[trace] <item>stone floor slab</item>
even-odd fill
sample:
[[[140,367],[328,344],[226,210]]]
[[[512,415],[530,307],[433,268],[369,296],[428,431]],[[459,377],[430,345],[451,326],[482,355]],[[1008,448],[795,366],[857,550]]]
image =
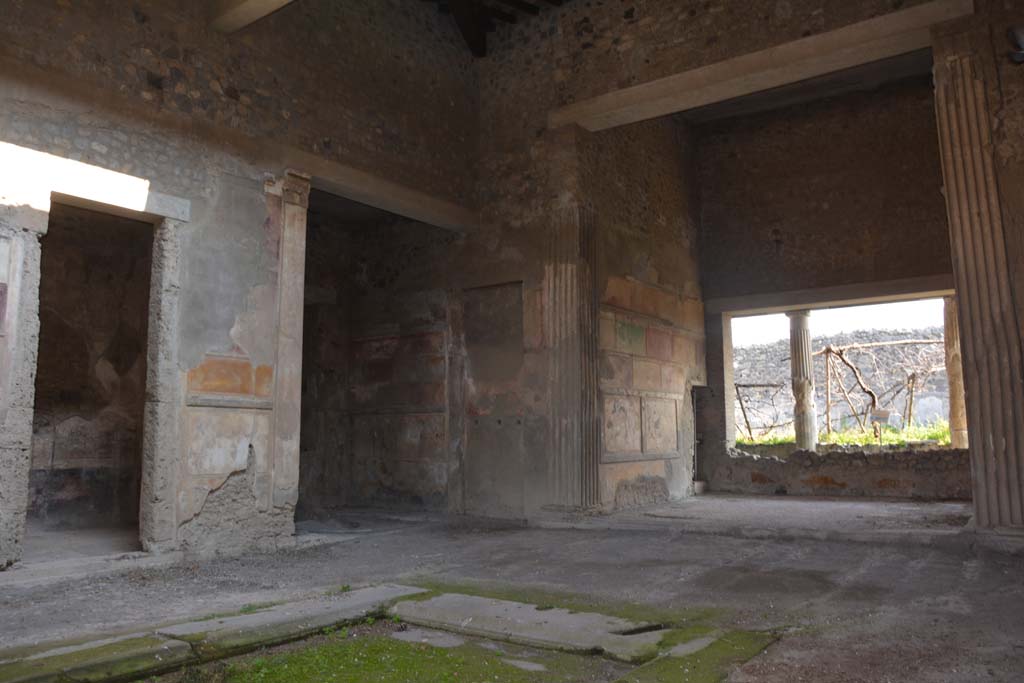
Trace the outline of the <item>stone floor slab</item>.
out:
[[[160,629],[160,635],[190,642],[203,659],[215,659],[250,650],[256,647],[279,643],[300,638],[328,628],[362,619],[396,599],[425,592],[418,588],[389,584],[355,590],[334,596],[279,605],[254,613],[175,625]]]
[[[708,636],[697,638],[675,646],[667,653],[671,656],[680,657],[685,657],[696,653],[704,649],[716,641],[720,637],[719,633]]]
[[[525,645],[578,653],[601,653],[621,661],[640,661],[652,655],[662,634],[656,631],[623,636],[649,625],[595,613],[570,612],[564,609],[543,609],[530,604],[458,594],[445,594],[423,601],[400,602],[392,608],[393,613],[409,623]]]

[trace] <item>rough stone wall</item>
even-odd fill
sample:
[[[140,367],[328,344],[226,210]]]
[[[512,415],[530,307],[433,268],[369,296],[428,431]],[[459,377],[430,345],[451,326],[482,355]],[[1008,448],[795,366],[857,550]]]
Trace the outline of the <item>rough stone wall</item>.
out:
[[[197,129],[210,125],[289,145],[372,172],[445,198],[471,203],[476,101],[471,58],[447,20],[427,4],[390,0],[339,3],[328,0],[298,1],[231,36],[221,35],[209,27],[209,4],[162,0],[85,0],[81,2],[14,0],[5,6],[5,20],[0,27],[0,57],[10,59],[9,75],[17,75],[17,64],[31,64],[105,91],[112,90],[147,111],[167,113]],[[67,151],[88,158],[93,150],[87,145]],[[102,134],[95,141],[110,147]]]
[[[262,142],[284,145],[412,186],[438,198],[472,204],[476,138],[476,93],[472,60],[445,18],[425,4],[383,0],[364,3],[300,2],[230,37],[208,28],[205,5],[164,0],[15,3],[6,6],[0,38],[0,141],[143,179],[149,192],[179,197],[192,207],[189,219],[169,227],[161,246],[161,291],[173,302],[155,320],[165,345],[153,351],[163,361],[150,379],[144,447],[160,455],[158,464],[143,471],[143,541],[146,548],[233,552],[249,546],[271,547],[290,544],[293,518],[290,464],[279,462],[279,345],[277,298],[286,274],[280,256],[285,213],[280,197],[264,185],[283,171]],[[27,209],[11,194],[11,220],[3,226],[5,296],[11,300],[1,356],[4,366],[3,431],[0,454],[0,566],[17,558],[28,488],[27,469],[33,399],[32,385],[37,323],[38,235],[45,231],[46,209]]]
[[[915,79],[870,92],[850,94],[821,101],[709,124],[700,129],[700,187],[702,207],[701,263],[705,297],[731,297],[952,273],[931,80]],[[743,245],[742,263],[738,263],[737,245]]]
[[[309,226],[303,375],[303,422],[300,467],[300,516],[312,516],[345,506],[404,506],[443,508],[447,503],[448,468],[447,437],[447,294],[444,287],[446,252],[458,238],[446,231],[391,216],[369,223],[350,224],[328,217]]]
[[[172,230],[163,249],[174,269],[163,284],[180,302],[180,316],[159,320],[169,344],[159,352],[174,364],[149,387],[155,402],[147,424],[162,424],[172,439],[153,446],[177,455],[180,437],[183,455],[155,474],[154,483],[178,489],[171,497],[163,490],[152,503],[163,511],[151,528],[159,530],[143,541],[150,548],[180,547],[179,527],[202,514],[209,494],[217,491],[232,472],[246,469],[248,447],[255,447],[260,488],[252,493],[248,509],[254,519],[260,505],[274,524],[262,527],[270,540],[291,536],[291,509],[272,507],[269,501],[269,428],[273,404],[269,398],[275,352],[271,330],[275,328],[279,230],[264,188],[263,172],[238,157],[141,117],[100,110],[73,92],[64,96],[40,86],[7,83],[0,91],[0,128],[5,142],[50,153],[56,158],[78,157],[92,165],[146,179],[150,190],[185,199],[191,206],[191,219]],[[231,524],[205,524],[218,549],[228,552],[244,547],[244,539]],[[35,349],[36,337],[31,331],[39,314],[29,298],[22,296],[19,323],[24,334],[22,346]],[[21,231],[19,239],[37,240],[47,223],[35,220],[41,227]],[[32,270],[38,278],[38,264],[23,260],[17,266]],[[34,353],[18,363],[32,372]],[[26,409],[31,416],[32,392],[28,392]]]
[[[40,294],[40,337],[36,384],[29,514],[49,524],[77,526],[120,524],[137,525],[142,450],[142,425],[145,385],[147,333],[153,227],[149,224],[59,205],[52,206],[47,234],[42,241],[42,272]]]
[[[577,397],[590,380],[588,355],[575,352],[596,340],[598,325],[587,326],[586,299],[564,300],[557,292],[584,291],[596,266],[587,236],[590,225],[599,235],[604,225],[617,223],[602,216],[600,193],[592,194],[587,187],[613,187],[619,170],[609,163],[591,173],[585,157],[598,158],[606,151],[615,159],[615,134],[603,140],[576,128],[548,129],[549,111],[584,98],[833,29],[893,10],[889,0],[849,3],[824,3],[814,0],[778,3],[774,0],[745,3],[656,0],[640,3],[597,0],[569,3],[489,35],[489,55],[478,62],[480,148],[478,198],[485,228],[471,238],[470,254],[462,279],[469,287],[521,280],[523,284],[524,323],[542,320],[541,335],[526,335],[525,367],[532,370],[522,377],[520,415],[545,432],[554,467],[525,463],[526,484],[534,508],[574,501],[580,482],[564,474],[582,471],[584,490],[587,482],[589,427],[587,397],[576,407]],[[640,166],[677,158],[678,148],[648,146]],[[553,313],[565,311],[572,308],[574,330],[553,327]],[[613,196],[626,211],[641,196],[621,188]],[[662,278],[677,272],[691,278],[686,258],[680,265],[659,269]],[[619,242],[623,250],[637,249],[637,262],[647,250],[635,240]],[[566,420],[583,425],[581,434],[562,434]],[[602,295],[604,283],[596,276],[594,297]],[[629,275],[633,266],[629,263],[621,276]],[[652,204],[665,198],[655,193]]]
[[[726,456],[717,461],[709,482],[711,490],[722,492],[763,494],[889,498],[905,498],[921,500],[971,500],[971,479],[970,458],[967,450],[946,449],[934,450],[891,449],[866,451],[853,448],[838,448],[822,453],[799,451],[791,453],[777,447],[745,447],[741,449],[728,449]]]

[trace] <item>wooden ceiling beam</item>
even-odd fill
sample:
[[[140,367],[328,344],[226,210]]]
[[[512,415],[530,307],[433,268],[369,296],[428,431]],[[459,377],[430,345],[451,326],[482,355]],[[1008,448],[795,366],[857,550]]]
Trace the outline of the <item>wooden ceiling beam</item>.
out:
[[[593,132],[707,106],[923,49],[931,47],[931,28],[943,22],[971,15],[974,11],[973,0],[933,0],[928,2],[829,31],[619,90],[568,105],[550,112],[549,123],[552,128],[574,123]]]
[[[521,12],[535,16],[539,14],[540,8],[536,4],[522,0],[494,0],[496,2]]]
[[[211,16],[211,24],[214,29],[223,33],[233,33],[257,21],[291,3],[294,0],[217,0],[213,5]]]

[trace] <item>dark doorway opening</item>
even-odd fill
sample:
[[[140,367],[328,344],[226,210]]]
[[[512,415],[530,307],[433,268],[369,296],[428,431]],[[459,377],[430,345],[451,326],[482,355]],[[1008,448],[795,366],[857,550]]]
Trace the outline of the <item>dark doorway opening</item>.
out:
[[[441,510],[448,505],[448,357],[449,339],[447,273],[445,265],[457,234],[334,195],[315,190],[310,194],[306,248],[299,498],[296,514],[297,522],[333,519],[354,509]]]
[[[49,559],[110,554],[138,549],[139,490],[142,466],[142,444],[153,227],[149,223],[54,203],[41,249],[40,325],[25,559]]]

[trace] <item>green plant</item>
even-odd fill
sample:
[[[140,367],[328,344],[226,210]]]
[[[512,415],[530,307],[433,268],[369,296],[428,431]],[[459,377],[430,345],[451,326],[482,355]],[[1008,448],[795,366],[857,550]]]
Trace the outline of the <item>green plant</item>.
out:
[[[838,430],[833,430],[830,434],[823,431],[819,434],[818,443],[822,444],[852,446],[880,445],[905,446],[913,442],[932,442],[941,446],[947,446],[951,444],[949,424],[947,420],[938,419],[926,424],[914,424],[904,429],[883,425],[880,430],[880,441],[873,430],[864,431],[858,425]],[[746,435],[738,436],[735,443],[739,446],[763,446],[795,444],[795,437],[793,431],[778,430],[762,435],[755,435],[753,439]]]

